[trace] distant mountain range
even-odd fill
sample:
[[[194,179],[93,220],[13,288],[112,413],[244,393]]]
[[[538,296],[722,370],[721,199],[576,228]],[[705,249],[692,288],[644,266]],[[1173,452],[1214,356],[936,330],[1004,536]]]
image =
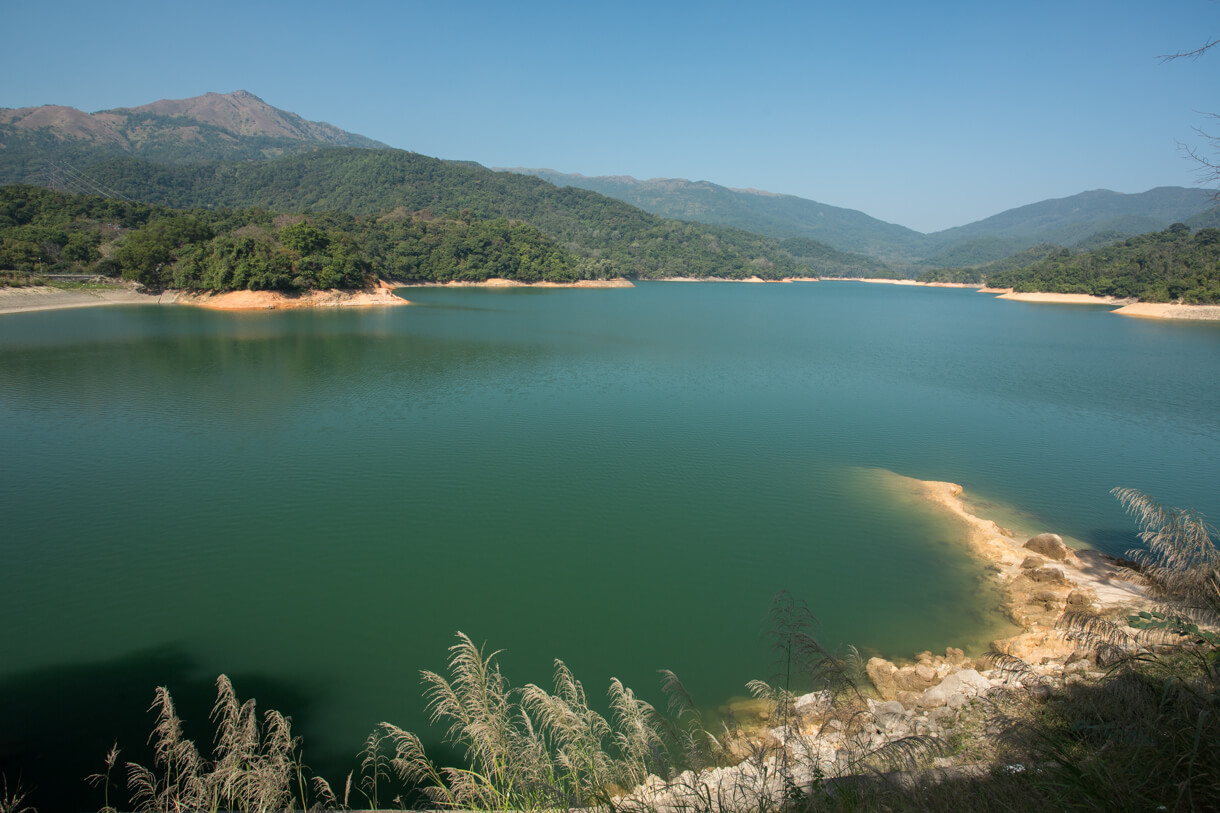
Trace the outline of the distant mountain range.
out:
[[[667,219],[591,191],[560,189],[539,179],[492,171],[473,162],[445,161],[404,151],[274,108],[249,92],[240,91],[89,114],[63,106],[0,110],[0,184],[29,183],[81,193],[99,193],[175,207],[261,207],[280,212],[338,212],[369,217],[387,214],[477,219],[502,218],[531,224],[586,262],[580,267],[595,275],[766,277],[813,275],[878,276],[895,273],[881,262],[806,240],[785,248],[779,240],[733,228]]]
[[[1098,189],[1062,199],[1048,200],[1009,210],[973,223],[928,235],[874,218],[864,213],[793,196],[752,190],[732,189],[707,182],[678,179],[641,180],[622,176],[589,177],[546,169],[514,168],[508,171],[537,176],[557,185],[593,190],[663,216],[733,226],[780,239],[804,237],[814,239],[841,251],[860,253],[900,267],[943,267],[973,265],[1004,258],[1041,243],[1081,247],[1165,228],[1176,221],[1201,226],[1215,218],[1207,214],[1213,205],[1212,191],[1168,186],[1133,195]]]
[[[1218,221],[1208,190],[1167,187],[1129,195],[1099,190],[1023,206],[959,227],[927,235],[856,211],[788,195],[728,188],[703,181],[582,176],[541,169],[490,170],[472,162],[444,161],[394,150],[379,142],[275,108],[245,90],[90,113],[59,105],[0,110],[0,184],[31,183],[80,192],[111,192],[172,206],[261,206],[298,211],[327,209],[371,215],[401,207],[524,219],[588,258],[608,257],[670,272],[681,257],[707,269],[720,251],[739,265],[734,273],[789,267],[792,260],[821,275],[869,276],[912,275],[927,269],[976,265],[1009,257],[1041,243],[1087,249],[1184,221],[1195,229]],[[684,233],[680,252],[664,247]],[[678,228],[673,219],[704,225]],[[694,251],[700,240],[709,251]],[[648,250],[638,239],[648,234]]]

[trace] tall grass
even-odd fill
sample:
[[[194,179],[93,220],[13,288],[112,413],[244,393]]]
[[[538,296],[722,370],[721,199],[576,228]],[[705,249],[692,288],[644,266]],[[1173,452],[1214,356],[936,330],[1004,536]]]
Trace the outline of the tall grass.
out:
[[[267,710],[260,721],[253,700],[240,702],[227,675],[217,678],[217,698],[210,717],[216,727],[213,757],[205,760],[193,741],[186,738],[169,690],[159,686],[151,709],[158,714],[151,738],[155,756],[152,768],[128,762],[128,785],[135,811],[239,811],[246,813],[308,807],[308,779],[299,755],[299,738],[292,736],[290,720],[276,710]],[[324,797],[330,790],[323,780],[315,780],[314,786]],[[117,756],[117,747],[107,758],[107,778]]]
[[[457,643],[450,648],[449,677],[430,671],[423,673],[432,721],[446,726],[445,741],[460,748],[465,756],[465,766],[438,768],[428,758],[418,736],[387,722],[381,725],[395,749],[391,765],[402,780],[417,786],[430,804],[450,808],[494,810],[536,810],[609,805],[614,792],[640,784],[650,773],[665,773],[672,764],[666,729],[655,709],[614,678],[608,691],[611,719],[590,707],[583,687],[562,661],[555,661],[554,693],[533,684],[513,690],[495,662],[498,652],[488,653],[459,631]]]

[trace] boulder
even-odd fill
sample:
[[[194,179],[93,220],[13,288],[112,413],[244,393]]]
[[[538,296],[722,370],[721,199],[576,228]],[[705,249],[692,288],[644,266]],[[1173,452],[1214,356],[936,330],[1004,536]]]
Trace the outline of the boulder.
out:
[[[923,708],[939,708],[945,706],[953,696],[959,695],[965,698],[973,697],[990,687],[990,682],[974,669],[965,669],[951,674],[946,677],[937,685],[926,690],[919,699],[919,706]]]
[[[895,682],[894,678],[897,668],[894,664],[880,657],[873,657],[866,663],[866,672],[870,680],[876,688],[879,695],[886,700],[894,700],[899,689]]]
[[[956,717],[956,713],[952,708],[942,707],[933,710],[928,715],[928,720],[930,725],[937,729],[944,729],[953,727]]]
[[[1027,571],[1028,577],[1039,584],[1047,584],[1067,586],[1068,584],[1065,574],[1061,568],[1051,566],[1047,566]]]
[[[794,704],[795,713],[800,716],[814,716],[822,714],[830,708],[832,698],[830,690],[822,690],[803,695],[795,699]]]
[[[1055,561],[1065,561],[1070,551],[1059,535],[1051,533],[1042,533],[1031,538],[1024,544],[1025,548]]]
[[[918,694],[935,684],[937,680],[937,674],[935,668],[927,664],[922,663],[913,667],[909,666],[899,669],[893,673],[892,679],[898,690],[907,691]]]
[[[882,722],[886,718],[896,715],[904,718],[907,712],[904,706],[897,701],[888,701],[874,705],[872,712],[874,717],[878,722]]]

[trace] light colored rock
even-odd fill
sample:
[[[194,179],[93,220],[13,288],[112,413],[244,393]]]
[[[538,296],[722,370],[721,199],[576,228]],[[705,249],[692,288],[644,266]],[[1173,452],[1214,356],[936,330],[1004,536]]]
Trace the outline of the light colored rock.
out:
[[[823,713],[831,706],[831,691],[823,690],[803,695],[795,699],[794,707],[797,714],[803,716],[815,716]]]
[[[973,697],[991,687],[990,682],[974,669],[969,669],[956,672],[948,676],[937,685],[928,689],[921,695],[918,704],[921,708],[939,708],[948,704],[950,698],[960,695],[964,698]]]
[[[1046,566],[1027,571],[1028,577],[1039,584],[1051,584],[1067,586],[1068,582],[1062,569],[1058,567]]]
[[[922,694],[918,700],[918,707],[922,709],[934,709],[945,706],[949,695],[938,685],[927,690]]]
[[[905,717],[907,712],[904,706],[898,701],[888,701],[876,704],[873,709],[874,718],[880,723],[884,718],[896,716],[901,717]]]
[[[882,698],[886,700],[894,700],[899,689],[895,682],[894,675],[898,668],[890,661],[877,657],[873,657],[866,663],[866,673]]]
[[[1063,562],[1071,552],[1059,535],[1051,533],[1043,533],[1029,539],[1023,546],[1027,549],[1033,551],[1053,560]]]

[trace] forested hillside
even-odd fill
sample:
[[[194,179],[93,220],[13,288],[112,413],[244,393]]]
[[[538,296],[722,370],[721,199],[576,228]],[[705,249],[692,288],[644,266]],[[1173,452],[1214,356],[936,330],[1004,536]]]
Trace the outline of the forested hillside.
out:
[[[1211,191],[1168,186],[1130,195],[1100,189],[1014,208],[966,225],[925,234],[874,218],[863,213],[789,195],[726,188],[709,182],[678,179],[640,180],[623,176],[589,177],[546,170],[517,168],[511,171],[540,177],[561,186],[566,185],[600,192],[660,215],[736,227],[778,238],[810,238],[838,250],[859,253],[914,275],[919,270],[973,266],[1013,256],[1039,244],[1049,243],[1083,249],[1164,228],[1183,220],[1196,228],[1215,224],[1201,221],[1212,204]]]
[[[917,282],[937,283],[985,284],[989,277],[1002,272],[1017,271],[1027,268],[1031,265],[1052,255],[1066,251],[1060,246],[1049,244],[1039,244],[1012,256],[979,265],[932,269],[924,272],[916,277]]]
[[[794,196],[751,190],[731,189],[710,182],[679,179],[640,180],[626,176],[592,177],[543,169],[514,168],[508,171],[539,177],[560,187],[567,186],[594,191],[623,201],[660,216],[739,228],[778,239],[807,239],[839,251],[863,255],[881,262],[906,262],[927,253],[927,236],[908,228],[879,220],[859,211],[834,206]]]
[[[1220,304],[1220,229],[1203,229],[1193,234],[1185,224],[1175,224],[1164,231],[1141,235],[1112,246],[1078,254],[1062,251],[1021,270],[1002,272],[989,277],[988,285],[1012,288],[1017,291],[1038,291],[1091,294],[1099,296],[1134,297],[1147,302],[1180,301],[1193,304]]]
[[[481,281],[495,276],[526,281],[570,281],[596,272],[589,262],[571,254],[528,224],[504,220],[441,219],[399,211],[375,219],[342,214],[278,215],[263,209],[206,209],[176,210],[154,205],[67,194],[29,186],[0,187],[0,270],[35,275],[43,273],[83,273],[128,278],[155,290],[170,288],[202,291],[355,288],[370,284],[375,276],[402,282]]]
[[[976,267],[934,271],[921,275],[918,280],[975,283],[1027,292],[1074,293],[1137,299],[1148,302],[1178,301],[1190,304],[1220,304],[1220,228],[1203,228],[1193,234],[1188,226],[1178,223],[1163,231],[1148,233],[1090,251],[1077,252],[1051,245],[1038,246],[1016,257]]]
[[[571,188],[558,188],[537,178],[491,171],[476,164],[440,160],[399,150],[328,149],[266,162],[251,163],[217,162],[183,166],[157,165],[131,159],[107,161],[90,169],[94,178],[127,196],[173,207],[255,206],[277,211],[340,211],[355,215],[376,215],[396,209],[440,215],[506,219],[530,223],[575,254],[595,263],[596,274],[651,278],[677,276],[685,277],[772,278],[812,275],[859,275],[859,267],[878,268],[863,258],[832,254],[798,261],[775,240],[736,229],[664,219],[598,194]]]

